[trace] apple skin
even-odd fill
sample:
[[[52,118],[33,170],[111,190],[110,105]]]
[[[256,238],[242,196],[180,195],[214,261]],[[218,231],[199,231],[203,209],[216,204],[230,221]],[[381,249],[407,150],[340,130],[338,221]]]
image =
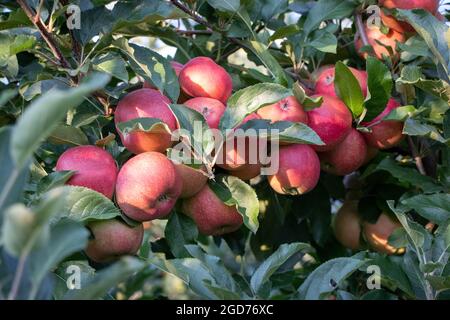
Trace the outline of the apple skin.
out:
[[[334,230],[336,239],[345,247],[352,250],[357,250],[361,248],[360,238],[361,232],[361,227],[360,220],[358,212],[358,201],[352,200],[347,200],[340,209],[337,214],[334,221]]]
[[[261,119],[271,120],[272,122],[285,121],[295,122],[308,123],[308,117],[306,113],[301,105],[294,96],[290,96],[286,98],[281,100],[276,103],[260,108],[257,112]]]
[[[343,176],[347,175],[359,169],[365,162],[367,153],[367,147],[364,138],[356,129],[352,128],[350,132],[345,139],[334,148],[326,152],[319,153],[319,157],[323,164],[322,170],[335,175]]]
[[[379,0],[380,6],[384,6],[385,8],[394,9],[423,9],[435,14],[439,7],[439,0]]]
[[[364,221],[363,228],[363,233],[366,240],[375,251],[391,255],[394,254],[399,254],[405,251],[403,248],[398,249],[388,244],[388,240],[392,233],[399,228],[402,228],[402,226],[398,221],[394,221],[385,213],[381,213],[376,223],[372,224]]]
[[[400,33],[410,33],[415,32],[415,29],[409,24],[405,22],[397,20],[393,16],[386,13],[382,10],[381,9],[380,16],[382,21],[384,25],[391,29],[392,29]]]
[[[352,115],[346,105],[339,99],[331,96],[321,95],[323,98],[323,104],[318,108],[313,109],[307,112],[309,120],[308,124],[319,136],[325,144],[324,146],[313,146],[314,150],[321,152],[331,150],[345,138],[352,128]],[[317,98],[319,94],[312,97]]]
[[[334,84],[335,76],[335,66],[330,66],[329,68],[325,68],[318,74],[315,89],[315,95],[326,95],[330,96],[337,97]],[[349,68],[350,70],[355,77],[358,81],[363,93],[364,97],[367,97],[367,87],[368,77],[367,72],[350,67]]]
[[[403,131],[404,124],[400,121],[393,121],[391,120],[378,122],[382,119],[388,115],[391,111],[400,106],[400,104],[395,99],[390,99],[384,111],[378,116],[370,122],[364,122],[360,125],[368,127],[373,131],[369,133],[364,132],[363,135],[368,145],[375,148],[383,150],[384,149],[389,149],[399,144],[404,138]]]
[[[184,102],[184,105],[198,112],[203,115],[209,127],[213,129],[218,129],[219,127],[220,120],[226,109],[225,105],[220,101],[215,99],[203,97],[193,98],[188,100]]]
[[[132,158],[125,163],[119,172],[116,185],[116,199],[119,206],[128,217],[137,221],[147,221],[165,218],[169,215],[177,200],[181,193],[183,187],[181,179],[173,163],[167,157],[160,153],[154,152],[147,152],[138,155]]]
[[[370,145],[367,145],[367,151],[363,166],[367,164],[377,156],[380,150]]]
[[[88,257],[95,262],[102,263],[110,262],[124,255],[132,255],[136,254],[140,247],[143,239],[144,230],[142,224],[132,227],[121,221],[114,219],[110,220],[99,220],[88,223],[88,227],[93,235],[93,239],[89,240],[88,245],[85,251]]]
[[[168,106],[171,102],[168,98],[162,95],[159,91],[152,89],[138,89],[128,94],[119,101],[115,113],[115,120],[116,128],[119,123],[129,121],[138,118],[158,118],[168,125],[169,129],[173,131],[177,129],[177,123],[173,114]],[[163,153],[173,144],[170,133],[166,132],[142,132],[136,131],[131,133],[124,137],[122,133],[117,129],[123,145],[131,152],[135,154],[151,151],[155,151]]]
[[[227,100],[231,95],[232,91],[232,79],[231,77],[224,68],[217,64],[211,59],[207,57],[197,57],[192,59],[187,63],[185,65],[181,71],[179,77],[180,86],[184,92],[193,97],[206,97],[218,100],[225,104]]]
[[[201,190],[207,182],[208,178],[200,171],[186,165],[182,164],[176,164],[175,167],[182,181],[182,189],[181,193],[179,197],[182,198],[188,198],[193,196]]]
[[[72,170],[77,172],[65,184],[76,186],[81,186],[89,188],[103,194],[110,199],[112,199],[115,187],[118,170],[116,163],[112,156],[106,151],[96,146],[85,145],[87,146],[79,146],[71,148],[65,151],[59,158],[56,165],[55,170],[58,171]]]
[[[392,29],[386,34],[381,32],[380,28],[374,26],[370,27],[366,26],[365,29],[369,42],[373,49],[376,58],[382,60],[384,55],[389,57],[391,54],[386,47],[390,47],[395,55],[391,58],[398,58],[398,54],[396,51],[397,42],[404,43],[406,40],[404,34],[398,32]],[[359,52],[363,45],[361,38],[360,38],[355,41],[355,46],[361,57],[365,59],[368,57],[369,53],[367,52]],[[379,44],[382,43],[383,45]]]
[[[268,180],[272,188],[279,194],[300,195],[308,192],[315,188],[320,178],[320,163],[319,158],[313,148],[307,145],[295,144],[286,146],[280,147],[279,154],[279,169],[276,174],[268,177]]]
[[[228,206],[220,200],[207,184],[202,189],[202,190],[192,197],[184,200],[182,204],[182,209],[183,213],[192,218],[196,224],[199,230],[199,232],[205,235],[212,235],[217,236],[233,232],[239,229],[243,223],[243,218],[238,212],[235,206]]]

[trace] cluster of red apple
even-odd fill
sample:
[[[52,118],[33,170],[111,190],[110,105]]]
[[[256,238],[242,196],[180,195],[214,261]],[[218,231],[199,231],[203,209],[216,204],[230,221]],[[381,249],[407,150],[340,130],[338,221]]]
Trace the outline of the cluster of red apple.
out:
[[[396,49],[397,42],[402,43],[406,41],[408,35],[415,32],[414,28],[406,22],[400,21],[398,20],[390,14],[390,10],[395,9],[403,9],[407,10],[414,9],[422,9],[430,12],[439,20],[443,21],[446,19],[438,12],[439,4],[439,0],[379,0],[379,5],[381,6],[380,17],[384,26],[388,28],[387,32],[380,26],[365,25],[365,32],[369,43],[373,50],[374,55],[379,59],[381,59],[385,56],[395,58],[397,58]],[[361,37],[357,37],[355,44],[358,51],[363,47],[363,41]],[[361,56],[365,58],[370,53],[366,52],[360,52]],[[391,56],[393,52],[395,56]]]

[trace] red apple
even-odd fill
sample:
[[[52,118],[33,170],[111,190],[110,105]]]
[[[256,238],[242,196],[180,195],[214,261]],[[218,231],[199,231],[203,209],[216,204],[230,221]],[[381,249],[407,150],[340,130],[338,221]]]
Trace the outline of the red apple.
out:
[[[318,151],[325,151],[330,150],[342,141],[343,141],[352,128],[352,115],[346,105],[339,99],[331,96],[323,95],[323,104],[318,108],[313,109],[307,112],[309,120],[308,124],[319,136],[326,145],[324,146],[314,146],[314,149]],[[319,96],[313,96],[314,99]]]
[[[361,246],[360,242],[361,228],[360,220],[358,212],[358,201],[351,200],[347,200],[340,209],[337,214],[334,221],[334,231],[336,238],[343,246],[352,250],[358,250]]]
[[[230,171],[247,170],[254,172],[260,168],[260,159],[259,155],[260,145],[258,137],[254,136],[248,137],[242,137],[236,136],[228,139],[224,144],[222,149],[221,149],[217,158],[217,166]]]
[[[380,5],[390,9],[423,9],[428,11],[434,14],[438,10],[439,6],[439,0],[379,0]]]
[[[379,151],[380,150],[376,148],[371,146],[372,145],[367,145],[367,151],[363,166],[367,164],[378,155]]]
[[[113,261],[124,255],[132,255],[136,254],[140,247],[143,239],[143,225],[139,224],[134,227],[128,226],[125,222],[114,219],[112,220],[97,220],[89,223],[88,225],[93,237],[89,242],[85,251],[88,257],[93,261],[101,263]]]
[[[388,241],[393,232],[398,229],[403,227],[398,221],[392,219],[385,213],[381,213],[376,223],[372,224],[366,221],[363,226],[363,231],[365,238],[374,250],[381,253],[392,254],[399,254],[404,252],[403,248],[398,249],[390,245]]]
[[[320,177],[320,162],[316,153],[313,148],[307,145],[294,144],[296,145],[282,146],[279,151],[279,168],[276,174],[268,177],[268,180],[271,186],[277,193],[284,194],[295,195],[304,194],[314,189],[318,182]]]
[[[390,48],[394,54],[393,58],[394,57],[398,57],[398,53],[396,52],[397,42],[403,43],[407,40],[404,35],[392,29],[386,34],[381,32],[380,28],[373,26],[370,27],[366,26],[365,31],[367,35],[369,43],[372,47],[375,55],[378,59],[382,59],[384,55],[389,57],[391,54],[387,48]],[[356,48],[358,52],[363,47],[363,43],[360,36],[355,44]],[[360,57],[366,58],[370,54],[367,52],[360,52]]]
[[[106,151],[96,146],[86,145],[71,148],[64,152],[58,159],[55,170],[58,171],[72,170],[77,172],[67,181],[67,185],[81,186],[86,187],[101,193],[111,199],[113,195],[117,176],[118,169],[115,161],[111,155]]]
[[[409,24],[405,22],[397,20],[393,16],[386,13],[382,10],[381,10],[380,14],[383,24],[389,28],[394,30],[400,33],[410,33],[415,31],[415,29]]]
[[[220,101],[225,104],[227,100],[231,95],[232,91],[232,81],[231,77],[226,70],[217,64],[211,59],[207,57],[197,57],[190,60],[182,69],[179,77],[180,85],[184,92],[193,97],[209,97]]]
[[[366,158],[367,150],[366,142],[361,134],[357,130],[352,128],[350,132],[344,140],[331,150],[318,154],[323,164],[324,171],[341,176],[347,175],[359,169],[363,165]]]
[[[294,96],[290,96],[284,99],[283,99],[276,103],[261,108],[256,112],[262,119],[271,120],[272,122],[285,121],[295,122],[299,122],[307,124],[308,120],[307,114],[299,103]]]
[[[116,199],[119,206],[128,217],[137,221],[148,221],[156,219],[166,218],[170,213],[182,191],[182,181],[173,163],[162,154],[155,152],[147,152],[138,155],[132,158],[125,163],[119,172],[117,179],[116,190]]]
[[[322,70],[321,72],[317,77],[316,85],[315,90],[316,95],[327,95],[337,97],[335,90],[334,82],[335,78],[335,67],[330,67]],[[367,72],[350,67],[349,68],[358,81],[363,93],[365,98],[367,95],[367,85],[368,77]]]
[[[394,121],[390,120],[386,121],[381,120],[388,115],[391,111],[400,106],[400,104],[395,99],[390,99],[385,109],[381,114],[371,121],[362,123],[361,125],[370,128],[372,132],[368,133],[363,133],[364,138],[369,145],[378,149],[388,149],[394,147],[402,141],[404,137],[403,132],[403,128],[404,124],[400,121]]]
[[[115,121],[116,127],[120,122],[125,122],[139,118],[156,118],[166,123],[170,130],[172,131],[177,129],[177,122],[172,112],[168,106],[170,100],[166,97],[162,95],[159,91],[151,89],[139,89],[128,94],[119,101],[115,113]],[[167,131],[161,130],[157,132],[150,132],[136,131],[129,134],[126,137],[118,130],[121,139],[124,146],[130,151],[136,154],[151,151],[164,152],[172,145],[171,136]]]
[[[203,115],[209,127],[214,129],[218,129],[219,127],[220,120],[226,108],[224,104],[218,100],[210,98],[200,97],[196,98],[193,98],[186,101],[184,103],[186,106],[198,112]]]
[[[175,166],[182,181],[182,190],[179,198],[186,198],[191,197],[200,191],[207,182],[208,178],[200,171],[186,165],[182,164],[177,164]]]
[[[220,200],[207,184],[206,184],[201,191],[192,197],[184,200],[182,206],[183,212],[194,220],[199,230],[199,232],[205,235],[213,235],[217,236],[233,232],[239,229],[243,223],[242,217],[237,210],[235,206],[228,206]]]
[[[229,171],[229,175],[231,175],[239,178],[242,180],[247,181],[252,179],[260,175],[261,173],[261,165],[257,164],[255,165],[245,165],[239,169],[233,171]]]

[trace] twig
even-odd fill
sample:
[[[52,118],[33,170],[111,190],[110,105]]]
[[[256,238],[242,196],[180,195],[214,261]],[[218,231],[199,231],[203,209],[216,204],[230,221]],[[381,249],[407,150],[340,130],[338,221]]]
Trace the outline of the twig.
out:
[[[211,24],[205,19],[197,13],[181,3],[177,0],[170,0],[170,1],[173,5],[177,7],[184,12],[191,16],[193,20],[194,20],[200,24],[206,26],[210,31],[214,30],[214,26]]]
[[[357,28],[359,35],[362,41],[364,46],[371,46],[365,30],[364,24],[362,18],[362,16],[360,12],[357,12],[355,15],[356,28]]]
[[[411,137],[409,135],[407,138],[410,148],[418,170],[422,175],[427,175],[426,171],[425,170],[421,156],[419,154],[418,150]]]
[[[17,0],[17,2],[25,13],[29,19],[39,30],[43,38],[47,44],[50,48],[53,54],[64,68],[70,68],[70,64],[64,56],[58,47],[51,33],[47,29],[43,23],[39,16],[37,16],[31,8],[30,8],[25,0]]]
[[[185,30],[175,29],[174,31],[179,34],[190,36],[195,35],[209,35],[213,33],[213,31],[209,30]]]
[[[72,51],[73,51],[77,61],[79,62],[77,63],[81,63],[82,58],[81,53],[81,47],[79,43],[75,37],[74,33],[72,29],[69,29],[69,33],[71,37],[72,45]],[[64,6],[69,5],[68,0],[60,0],[61,4]],[[67,12],[66,14],[66,18],[69,18],[69,16]]]

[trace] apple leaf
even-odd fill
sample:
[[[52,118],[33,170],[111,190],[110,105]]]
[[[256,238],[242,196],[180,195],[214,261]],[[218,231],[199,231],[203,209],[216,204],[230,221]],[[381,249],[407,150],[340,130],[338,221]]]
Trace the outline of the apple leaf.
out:
[[[277,102],[292,95],[293,95],[292,90],[286,88],[278,84],[268,83],[260,83],[238,91],[231,96],[228,101],[226,110],[221,120],[219,128],[223,131],[227,129],[232,129],[238,126],[243,121],[245,117],[263,107]]]
[[[49,191],[54,188],[62,186],[77,172],[75,171],[57,171],[51,173],[40,180],[37,186],[37,192],[36,190],[37,195],[41,195]]]
[[[368,90],[370,93],[370,99],[365,102],[365,107],[367,111],[364,120],[368,122],[377,117],[385,108],[389,100],[393,86],[392,76],[387,66],[379,60],[369,56],[366,62],[366,68],[368,75]]]
[[[303,300],[319,300],[323,298],[328,294],[332,292],[338,288],[342,282],[350,276],[357,270],[367,262],[356,258],[348,257],[350,258],[338,258],[330,260],[322,264],[311,273],[303,283],[298,290],[298,299]]]
[[[169,246],[171,251],[176,258],[185,258],[190,256],[186,249],[185,245],[192,243],[197,239],[198,234],[198,230],[193,220],[188,217],[187,216],[177,212],[173,212],[170,216],[165,229],[165,237]]]
[[[171,133],[171,131],[167,124],[161,120],[157,118],[137,118],[132,120],[124,122],[118,123],[117,127],[120,131],[125,137],[131,133],[137,131],[150,133]]]
[[[249,121],[239,128],[245,131],[251,129],[256,130],[256,135],[260,137],[271,139],[277,139],[281,142],[310,144],[317,145],[324,145],[323,141],[320,138],[317,133],[305,124],[286,121],[281,121],[273,123],[268,120],[255,119]],[[246,135],[252,135],[253,130],[243,134]]]
[[[335,68],[335,89],[337,94],[350,110],[355,118],[357,118],[363,113],[364,107],[364,96],[358,81],[348,67],[341,62],[337,62]]]
[[[259,227],[258,214],[259,216],[259,202],[255,190],[237,177],[224,175],[217,175],[215,181],[212,180],[208,181],[210,187],[217,196],[228,206],[235,206],[243,218],[245,226],[254,233],[256,233]]]
[[[36,149],[38,148],[41,142],[50,136],[59,123],[70,109],[78,105],[84,100],[85,96],[103,87],[110,81],[109,75],[96,73],[87,78],[87,80],[77,87],[66,90],[59,90],[55,89],[48,92],[36,100],[29,106],[18,120],[14,127],[11,139],[11,151],[12,157],[16,163],[18,168],[23,167]]]
[[[323,102],[323,97],[312,98],[308,96],[303,88],[298,81],[293,86],[293,93],[295,97],[302,106],[305,111],[309,111],[315,108],[317,108],[321,106]]]
[[[66,195],[64,208],[59,213],[55,220],[58,220],[62,218],[68,218],[75,221],[102,220],[111,219],[122,215],[121,214],[120,210],[116,207],[112,201],[102,194],[88,188],[77,186],[72,186],[66,185],[53,190],[63,190]],[[47,197],[44,193],[43,198]]]
[[[89,144],[88,138],[82,130],[78,128],[72,126],[64,125],[58,125],[52,133],[48,138],[49,142],[55,144],[75,146],[85,145]]]
[[[208,4],[212,6],[215,10],[233,13],[239,10],[240,4],[240,0],[207,0]]]
[[[440,194],[435,194],[427,195],[423,194],[402,200],[401,203],[409,208],[414,210],[423,217],[435,223],[439,224],[444,223],[450,219],[450,194],[438,193]]]

